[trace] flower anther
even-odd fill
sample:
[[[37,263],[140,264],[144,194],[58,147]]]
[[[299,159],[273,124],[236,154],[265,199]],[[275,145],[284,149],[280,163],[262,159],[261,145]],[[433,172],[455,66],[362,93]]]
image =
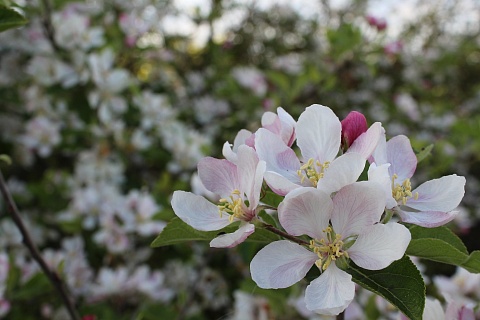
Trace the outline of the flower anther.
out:
[[[297,174],[301,179],[301,183],[304,183],[305,179],[308,179],[312,184],[315,188],[317,185],[319,180],[323,178],[326,170],[330,164],[329,160],[323,163],[317,160],[316,162],[312,157],[306,163],[301,166],[299,170],[297,170]]]
[[[231,194],[229,198],[223,198],[218,201],[220,202],[217,206],[219,209],[220,218],[225,213],[229,215],[229,221],[232,222],[235,218],[246,221],[250,220],[248,215],[246,211],[246,206],[244,201],[241,196],[241,192],[236,188]]]
[[[349,259],[348,253],[343,249],[344,243],[340,234],[336,234],[330,226],[322,231],[326,234],[326,238],[318,239],[312,239],[309,246],[313,251],[319,258],[315,263],[320,270],[325,271],[332,262],[343,256]]]
[[[409,178],[405,179],[402,184],[396,183],[395,182],[399,175],[395,174],[392,177],[392,195],[393,197],[397,202],[401,200],[402,204],[406,205],[408,199],[413,197],[416,201],[417,200],[419,196],[418,191],[414,194],[412,194],[411,187],[411,183]]]

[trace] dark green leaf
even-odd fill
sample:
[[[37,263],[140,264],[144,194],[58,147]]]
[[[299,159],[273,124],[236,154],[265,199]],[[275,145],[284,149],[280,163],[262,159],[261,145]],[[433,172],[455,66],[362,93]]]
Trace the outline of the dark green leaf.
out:
[[[23,25],[27,23],[27,20],[20,14],[16,11],[1,5],[0,6],[0,32],[9,29],[18,27]]]
[[[383,297],[395,306],[408,317],[413,320],[421,320],[423,313],[425,302],[425,286],[422,276],[416,267],[406,255],[402,259],[395,261],[387,268],[380,270],[368,270],[360,268],[351,262],[349,267],[346,271],[352,275],[353,281],[365,288]]]

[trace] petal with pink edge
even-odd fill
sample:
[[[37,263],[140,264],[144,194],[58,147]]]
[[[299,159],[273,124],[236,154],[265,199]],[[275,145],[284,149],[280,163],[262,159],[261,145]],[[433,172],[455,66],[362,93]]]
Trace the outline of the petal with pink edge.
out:
[[[399,179],[395,181],[400,184],[406,179],[412,177],[416,169],[417,159],[415,154],[411,146],[410,141],[405,135],[399,135],[394,137],[387,142],[387,162],[391,164],[389,170],[390,176],[397,175]]]
[[[345,154],[335,159],[324,172],[324,176],[318,181],[317,188],[328,194],[330,194],[339,190],[345,186],[356,182],[364,169],[366,160],[360,154],[354,153],[348,153],[350,154]]]
[[[380,122],[377,122],[370,126],[370,127],[367,131],[361,134],[352,144],[347,151],[347,153],[353,152],[361,154],[365,160],[369,158],[372,154],[376,148],[384,131],[384,130]]]
[[[172,198],[171,204],[174,211],[177,216],[186,223],[197,230],[208,231],[219,230],[230,224],[229,218],[226,214],[220,217],[218,207],[202,197],[189,192],[181,191],[175,191]]]
[[[463,198],[465,191],[465,185],[466,181],[464,176],[458,176],[454,174],[425,182],[415,189],[412,193],[414,194],[418,192],[418,199],[410,198],[407,202],[407,206],[420,211],[440,211],[447,212],[456,208],[460,203]]]
[[[291,191],[301,187],[299,184],[296,184],[292,182],[286,178],[274,172],[268,171],[263,175],[267,184],[271,189],[273,192],[279,195],[283,196],[287,195]]]
[[[223,248],[229,248],[234,247],[244,241],[250,235],[255,231],[255,226],[249,223],[245,223],[238,229],[235,232],[226,234],[219,235],[210,242],[210,247]]]
[[[316,254],[306,249],[300,245],[294,243],[287,240],[281,240],[269,244],[258,252],[252,260],[250,266],[250,270],[252,278],[259,287],[269,289],[285,288],[290,286],[303,279],[309,270],[318,258]]]
[[[259,158],[267,163],[267,171],[273,171],[283,176],[293,182],[301,182],[296,172],[300,167],[300,163],[294,151],[283,142],[280,137],[269,131],[261,127],[255,134],[255,148]]]
[[[312,158],[321,162],[331,161],[335,158],[339,151],[341,139],[341,125],[340,121],[330,108],[320,105],[315,104],[310,106],[301,114],[297,123],[296,130],[297,144],[300,149],[305,162]]]
[[[323,238],[323,230],[328,227],[330,217],[333,207],[333,202],[328,194],[314,188],[299,188],[289,193],[279,206],[278,211],[279,220],[281,224],[290,235],[298,236],[306,234],[312,238]]]
[[[200,178],[206,189],[225,198],[229,197],[232,191],[240,188],[237,172],[237,167],[231,161],[209,157],[201,159],[198,165],[198,173]]]
[[[222,152],[223,156],[228,160],[236,164],[237,162],[237,151],[239,146],[242,145],[246,144],[247,139],[254,135],[250,131],[243,129],[241,129],[237,134],[234,140],[233,147],[228,141],[223,145]]]
[[[309,284],[306,289],[305,298],[307,309],[320,314],[327,315],[337,315],[344,311],[353,299],[355,292],[355,285],[351,279],[351,275],[340,269],[334,264],[332,263],[320,276]]]
[[[385,196],[381,186],[376,183],[368,181],[364,181],[351,184],[341,189],[333,198],[334,206],[331,219],[333,229],[337,234],[341,234],[344,238],[353,235],[361,234],[365,228],[379,222],[381,216],[384,211],[385,205]]]
[[[429,211],[411,212],[403,210],[396,208],[395,211],[400,217],[403,222],[417,225],[429,228],[433,228],[441,226],[446,224],[454,219],[459,212],[459,211],[442,212],[438,211]]]
[[[404,226],[393,222],[385,224],[377,224],[364,229],[350,249],[347,250],[350,258],[359,266],[365,269],[372,270],[378,270],[386,268],[394,261],[402,258],[411,239],[410,231]]]

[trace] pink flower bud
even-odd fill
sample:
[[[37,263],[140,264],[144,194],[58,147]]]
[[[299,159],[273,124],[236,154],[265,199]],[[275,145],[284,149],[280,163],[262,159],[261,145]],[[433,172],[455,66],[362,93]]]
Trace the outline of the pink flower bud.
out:
[[[368,128],[367,123],[365,116],[361,112],[353,111],[348,114],[346,118],[341,121],[342,129],[342,148],[345,152],[353,143],[362,133],[366,132]]]

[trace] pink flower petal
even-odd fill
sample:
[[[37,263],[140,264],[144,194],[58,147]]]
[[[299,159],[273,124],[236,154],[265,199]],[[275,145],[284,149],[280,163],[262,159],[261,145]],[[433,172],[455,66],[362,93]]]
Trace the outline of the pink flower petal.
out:
[[[446,176],[428,181],[422,184],[412,192],[414,194],[418,192],[418,199],[410,198],[407,202],[407,206],[420,211],[440,211],[447,212],[456,208],[463,198],[465,191],[465,185],[466,181],[463,176],[454,175]]]
[[[201,159],[198,165],[198,173],[200,178],[206,189],[225,198],[229,197],[232,191],[240,188],[239,181],[237,174],[237,169],[235,165],[228,160],[212,158],[211,156]]]
[[[252,278],[259,287],[269,289],[285,288],[290,286],[303,279],[318,257],[316,254],[295,243],[285,240],[281,240],[269,244],[258,252],[252,260],[250,266],[250,270]]]
[[[312,238],[323,238],[323,230],[328,226],[330,217],[333,207],[333,203],[328,194],[314,188],[306,188],[298,188],[288,194],[279,206],[278,211],[279,220],[281,224],[290,235],[298,236],[306,234]]]
[[[412,148],[409,139],[403,135],[399,135],[394,137],[387,142],[387,162],[391,164],[389,169],[390,177],[397,173],[398,179],[396,182],[401,184],[406,178],[411,178],[416,170],[417,160],[416,156]]]
[[[210,247],[223,248],[229,248],[234,247],[244,241],[250,235],[255,231],[255,226],[249,223],[245,223],[238,229],[235,232],[226,234],[220,235],[213,239],[210,243]]]
[[[220,217],[218,207],[202,197],[189,192],[181,191],[175,191],[172,198],[171,205],[176,215],[186,223],[197,230],[208,231],[219,230],[230,224],[229,218],[226,214]]]
[[[360,135],[353,143],[347,151],[347,153],[353,152],[361,154],[365,158],[363,159],[368,159],[372,154],[376,148],[384,131],[384,130],[380,122],[376,122],[365,132]]]
[[[403,210],[396,208],[395,211],[400,217],[403,222],[417,225],[429,228],[433,228],[441,226],[453,220],[460,211],[440,212],[442,211],[429,211],[411,212]]]
[[[385,205],[385,201],[384,192],[379,185],[373,182],[363,181],[351,184],[341,189],[333,198],[334,206],[331,218],[333,229],[337,234],[341,234],[344,238],[353,235],[361,234],[365,228],[379,222],[381,216],[384,211]]]
[[[318,160],[322,163],[333,160],[339,152],[341,136],[341,124],[338,118],[330,108],[320,105],[315,104],[310,106],[300,115],[296,128],[297,144],[300,149],[305,161],[307,161],[311,158]]]
[[[353,299],[355,292],[355,285],[351,279],[351,275],[339,269],[333,262],[319,277],[310,283],[306,289],[305,298],[307,309],[323,315],[337,315],[344,311]]]
[[[368,160],[371,163],[375,163],[378,165],[382,165],[388,163],[387,154],[387,150],[386,139],[385,130],[383,130],[380,136],[377,146],[371,156]]]
[[[392,222],[385,224],[378,224],[365,228],[351,248],[347,250],[350,257],[358,266],[370,270],[378,270],[386,268],[394,261],[402,258],[411,239],[410,231],[407,228],[400,224]]]
[[[341,156],[332,161],[329,167],[324,171],[324,177],[319,180],[317,186],[318,189],[323,191],[328,194],[330,194],[339,190],[345,186],[356,182],[364,169],[366,160],[362,155],[355,153],[349,153]]]
[[[233,146],[232,147],[228,141],[224,144],[222,149],[222,153],[225,158],[231,162],[236,164],[237,162],[237,154],[238,148],[240,145],[244,145],[249,138],[253,136],[252,132],[249,131],[244,129],[241,129],[237,134],[234,140]]]

